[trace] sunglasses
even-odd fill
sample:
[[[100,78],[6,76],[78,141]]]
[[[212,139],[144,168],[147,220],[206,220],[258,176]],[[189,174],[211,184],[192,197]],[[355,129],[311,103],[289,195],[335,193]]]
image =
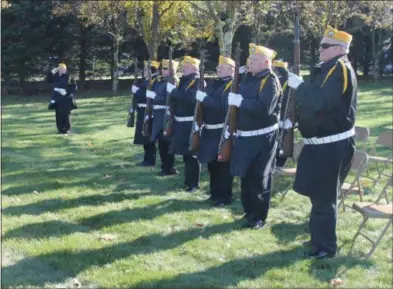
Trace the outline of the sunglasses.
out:
[[[162,70],[168,70],[170,68],[162,68]]]
[[[322,43],[318,46],[323,49],[327,49],[331,47],[338,46],[342,46],[337,44]]]

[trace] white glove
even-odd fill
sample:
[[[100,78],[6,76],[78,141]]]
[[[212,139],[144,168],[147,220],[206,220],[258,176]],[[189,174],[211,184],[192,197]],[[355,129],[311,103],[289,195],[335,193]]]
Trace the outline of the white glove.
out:
[[[300,84],[304,82],[303,78],[301,76],[297,76],[297,75],[291,72],[289,72],[288,75],[288,86],[289,86],[294,89],[297,89]]]
[[[203,101],[207,95],[206,93],[199,90],[197,90],[196,97],[197,100],[201,102],[203,102]]]
[[[168,82],[167,85],[167,92],[170,93],[177,87],[171,83]]]
[[[51,104],[55,103],[55,100],[51,100],[50,103],[53,103]]]
[[[51,71],[52,74],[56,74],[54,73],[58,72],[58,68],[56,67],[57,68],[53,68]]]
[[[156,93],[154,91],[148,90],[146,92],[146,97],[150,99],[154,99],[156,97]]]
[[[290,119],[286,119],[283,125],[284,130],[285,129],[289,129],[293,127],[293,125]]]
[[[58,88],[53,89],[58,92],[62,95],[63,95],[63,96],[67,94],[66,90],[64,89]]]
[[[245,66],[241,66],[239,69],[239,73],[242,74],[244,74],[247,69],[247,67]]]
[[[139,89],[139,87],[134,85],[132,85],[132,89],[131,89],[133,94],[135,94]]]
[[[240,107],[240,105],[243,99],[242,95],[230,92],[228,95],[228,105],[231,105],[235,106]]]

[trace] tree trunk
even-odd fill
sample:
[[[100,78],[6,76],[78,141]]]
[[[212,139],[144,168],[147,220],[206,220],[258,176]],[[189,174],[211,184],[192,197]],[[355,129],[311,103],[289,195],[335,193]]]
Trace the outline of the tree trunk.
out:
[[[365,51],[363,61],[363,76],[367,77],[369,74],[370,69],[369,65],[370,55],[371,45],[372,47],[370,33],[367,33],[365,36]]]
[[[111,81],[113,81],[114,77],[114,44],[115,40],[113,39],[112,38],[111,45],[111,64],[110,73]]]
[[[119,54],[119,41],[116,39],[114,39],[113,42],[113,48],[114,46],[112,58],[113,60],[113,70],[112,87],[112,91],[113,95],[116,95],[117,93],[119,78]]]
[[[309,71],[310,69],[310,74],[311,76],[314,72],[315,66],[317,61],[316,56],[316,51],[318,46],[317,41],[315,37],[316,36],[311,36],[310,49],[310,64]]]
[[[87,35],[87,31],[85,27],[81,24],[80,27],[80,48],[79,69],[79,91],[83,91],[85,87],[86,69],[86,65],[87,45],[87,41],[86,39]]]
[[[373,29],[372,40],[373,38],[373,80],[376,82],[378,82],[380,78],[380,71],[379,67],[380,61],[381,45],[382,39],[381,35],[382,35],[381,31],[376,31],[376,29]]]
[[[159,8],[157,2],[155,1],[153,5],[153,9],[152,26],[151,24],[152,30],[152,38],[150,50],[149,52],[151,61],[152,60],[157,60],[158,44],[159,39],[158,38],[158,32],[160,19],[158,18],[160,17],[158,9]]]
[[[26,72],[25,67],[25,61],[21,61],[18,72],[19,79],[20,95],[24,95],[25,89]]]

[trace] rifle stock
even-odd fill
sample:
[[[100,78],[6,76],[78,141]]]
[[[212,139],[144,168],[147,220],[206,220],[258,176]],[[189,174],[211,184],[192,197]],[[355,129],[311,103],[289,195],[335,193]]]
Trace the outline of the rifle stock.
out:
[[[236,132],[237,119],[238,107],[230,105],[228,109],[221,136],[220,140],[217,160],[220,162],[228,162],[230,159],[233,143],[233,138]],[[235,71],[235,75],[232,87],[230,92],[237,93],[239,84],[239,79],[240,55],[241,51],[240,46],[240,41],[237,43],[235,63],[236,61]]]
[[[281,130],[280,141],[280,148],[279,153],[280,157],[293,157],[294,141],[294,126],[296,122],[295,111],[295,105],[294,90],[288,86],[288,96],[286,106],[284,111],[283,124],[285,123],[285,120],[289,119],[292,123],[292,127],[288,129],[284,129],[284,126]],[[296,75],[300,75],[300,16],[298,11],[297,13],[295,26],[294,31],[294,64],[292,70]]]
[[[168,137],[172,136],[173,116],[173,110],[172,105],[170,99],[170,94],[166,91],[167,96],[166,101],[166,105],[167,107],[166,112],[164,116],[164,128],[163,132],[164,136]],[[173,50],[172,45],[169,49],[169,75],[168,82],[175,84],[175,81],[173,67],[172,58]]]
[[[135,125],[135,113],[136,107],[137,105],[135,96],[133,94],[132,99],[131,111],[129,113],[129,119],[128,117],[127,127],[134,127]],[[138,73],[138,61],[136,57],[134,59],[135,70],[134,68],[134,80],[133,85],[136,84]]]
[[[193,120],[191,129],[190,140],[190,145],[189,149],[190,151],[194,151],[198,150],[200,143],[200,137],[203,119],[203,109],[201,101],[197,101],[195,107]],[[200,67],[200,74],[199,89],[200,91],[204,91],[204,51],[201,52]]]
[[[153,109],[152,104],[152,100],[153,99],[147,98],[144,118],[143,129],[142,133],[144,137],[149,137],[151,133],[152,123],[152,111]],[[147,90],[151,90],[152,88],[152,78],[151,71],[150,58],[148,61],[147,67],[148,66],[147,70],[148,78],[148,83]]]

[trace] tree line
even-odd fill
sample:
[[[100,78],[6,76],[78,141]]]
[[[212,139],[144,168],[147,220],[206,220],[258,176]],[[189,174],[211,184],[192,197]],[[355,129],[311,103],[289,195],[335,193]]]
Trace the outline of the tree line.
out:
[[[300,12],[301,32],[301,56],[302,68],[312,71],[318,60],[319,41],[327,25],[345,30],[355,36],[348,55],[357,73],[366,76],[372,75],[376,81],[383,74],[391,74],[393,50],[392,40],[393,6],[392,1],[188,1],[88,1],[78,0],[66,1],[2,0],[1,5],[2,42],[1,75],[3,86],[17,85],[23,94],[26,83],[43,76],[60,61],[67,63],[71,73],[78,79],[80,90],[84,89],[86,79],[105,76],[110,77],[112,81],[112,92],[116,94],[120,77],[132,74],[135,67],[133,60],[136,56],[140,62],[149,58],[157,60],[168,56],[169,46],[174,46],[174,59],[179,58],[186,54],[198,57],[201,48],[206,48],[206,70],[214,70],[219,54],[231,56],[237,41],[241,42],[243,64],[248,56],[248,43],[253,42],[270,47],[278,52],[278,57],[291,63],[293,47],[293,27],[296,14]]]

